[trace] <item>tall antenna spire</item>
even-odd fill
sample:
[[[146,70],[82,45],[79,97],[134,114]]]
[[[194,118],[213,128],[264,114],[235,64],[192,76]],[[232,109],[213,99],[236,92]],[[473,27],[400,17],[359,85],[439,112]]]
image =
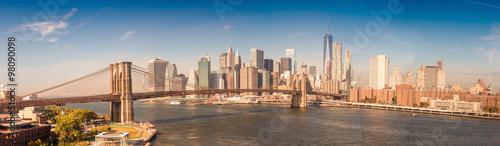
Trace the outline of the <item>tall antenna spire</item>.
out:
[[[328,35],[329,33],[329,16],[328,18]]]

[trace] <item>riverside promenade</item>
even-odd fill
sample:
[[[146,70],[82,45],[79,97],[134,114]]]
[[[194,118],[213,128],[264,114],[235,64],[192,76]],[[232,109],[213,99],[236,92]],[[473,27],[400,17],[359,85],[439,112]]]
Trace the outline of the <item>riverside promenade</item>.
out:
[[[357,103],[341,101],[333,100],[323,100],[320,105],[321,106],[336,106],[341,107],[362,108],[370,109],[389,110],[407,112],[432,114],[445,115],[455,116],[470,117],[488,119],[493,119],[500,120],[500,114],[498,113],[489,113],[477,112],[457,111],[447,110],[435,109],[423,108],[415,107],[411,107],[392,105],[377,104],[363,103]]]

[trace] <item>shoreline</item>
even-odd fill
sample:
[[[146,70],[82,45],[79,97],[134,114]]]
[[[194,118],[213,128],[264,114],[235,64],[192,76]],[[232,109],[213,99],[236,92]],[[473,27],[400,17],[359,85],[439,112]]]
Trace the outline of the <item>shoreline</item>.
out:
[[[405,112],[414,113],[421,113],[435,115],[457,116],[464,117],[474,118],[485,119],[496,120],[500,120],[500,117],[491,117],[475,115],[461,114],[446,113],[438,112],[419,111],[409,110],[400,109],[384,108],[377,108],[373,106],[370,107],[366,106],[365,107],[357,106],[338,105],[332,105],[324,104],[320,104],[319,107],[336,107],[351,108],[370,109],[384,110],[393,111]]]

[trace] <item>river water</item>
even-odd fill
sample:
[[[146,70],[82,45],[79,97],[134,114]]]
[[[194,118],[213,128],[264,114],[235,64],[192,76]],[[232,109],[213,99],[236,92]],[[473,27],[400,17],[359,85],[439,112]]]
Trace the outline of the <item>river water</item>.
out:
[[[338,107],[326,107],[310,106],[306,109],[291,108],[287,105],[246,104],[236,105],[171,105],[167,103],[146,103],[134,102],[135,121],[148,121],[156,126],[158,134],[153,141],[153,145],[161,146],[166,145],[500,145],[500,121],[474,118],[441,115],[419,114],[413,115],[406,112]],[[85,103],[83,104],[68,104],[67,107],[93,110],[97,113],[109,114],[109,103]]]

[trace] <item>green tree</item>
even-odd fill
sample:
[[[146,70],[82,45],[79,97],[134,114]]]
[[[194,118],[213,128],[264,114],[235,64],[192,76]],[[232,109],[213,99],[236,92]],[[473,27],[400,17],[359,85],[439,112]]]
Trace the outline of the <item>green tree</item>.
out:
[[[488,106],[483,106],[483,111],[489,113],[490,111],[490,107]]]
[[[82,137],[82,132],[81,121],[76,117],[72,115],[67,115],[63,116],[59,116],[57,119],[56,127],[54,131],[55,133],[59,135],[59,139],[63,142],[70,142],[79,141]]]
[[[84,110],[79,110],[78,109],[74,110],[71,114],[74,114],[80,121],[84,122],[88,122],[92,120],[92,119],[96,119],[97,117],[96,113],[95,113],[92,111],[86,109]]]
[[[428,107],[429,105],[429,103],[425,102],[420,102],[420,107]]]
[[[397,104],[397,96],[394,96],[393,99],[393,103],[396,104]]]
[[[490,108],[490,112],[493,113],[495,113],[499,111],[499,108],[495,106],[491,106]]]
[[[418,105],[415,103],[412,104],[413,107],[417,107]]]

